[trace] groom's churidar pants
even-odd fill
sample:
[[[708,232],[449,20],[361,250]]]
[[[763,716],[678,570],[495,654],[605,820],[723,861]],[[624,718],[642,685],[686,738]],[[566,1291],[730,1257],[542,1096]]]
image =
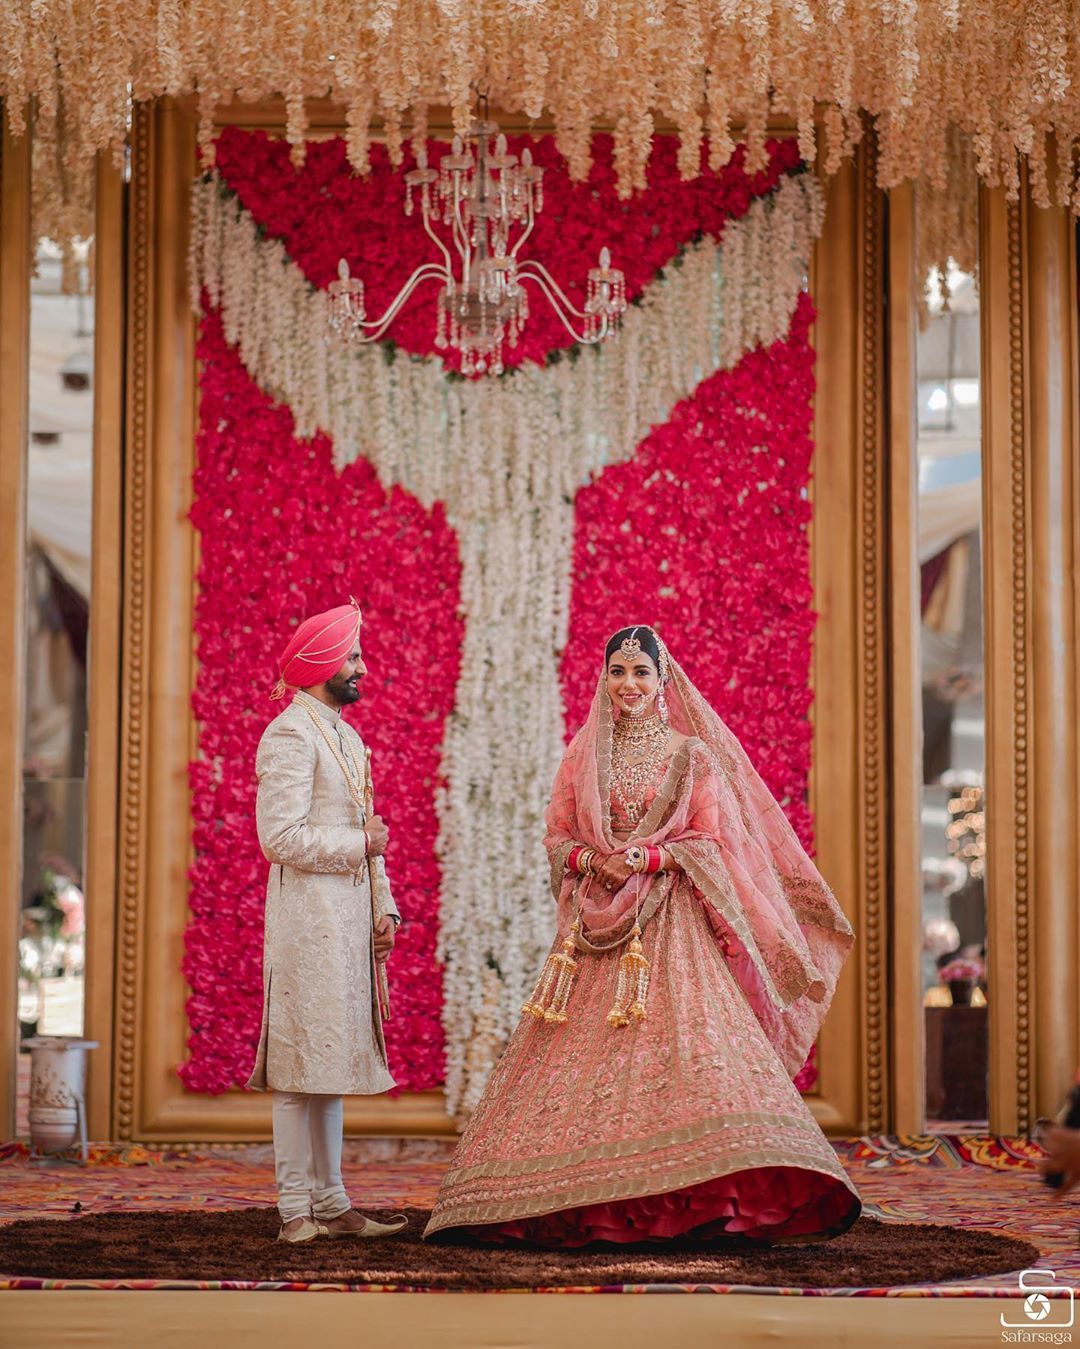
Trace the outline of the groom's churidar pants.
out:
[[[343,1133],[343,1097],[274,1091],[272,1095],[273,1133],[279,1213],[283,1222],[311,1214],[318,1220],[328,1220],[341,1215],[350,1208],[341,1173]]]

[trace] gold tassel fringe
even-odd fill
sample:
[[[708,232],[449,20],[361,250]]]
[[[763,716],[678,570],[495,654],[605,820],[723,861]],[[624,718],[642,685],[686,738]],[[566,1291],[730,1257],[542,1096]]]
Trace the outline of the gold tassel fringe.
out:
[[[548,957],[531,997],[523,1006],[522,1012],[552,1023],[564,1023],[567,1019],[567,1006],[577,965],[572,954],[575,948],[575,938],[580,929],[580,923],[575,920],[568,935],[563,941],[561,949]]]
[[[628,1025],[632,1019],[639,1022],[645,1019],[650,970],[650,964],[642,948],[640,926],[635,923],[627,950],[620,959],[619,963],[614,1004],[606,1019],[610,1026],[619,1027]]]

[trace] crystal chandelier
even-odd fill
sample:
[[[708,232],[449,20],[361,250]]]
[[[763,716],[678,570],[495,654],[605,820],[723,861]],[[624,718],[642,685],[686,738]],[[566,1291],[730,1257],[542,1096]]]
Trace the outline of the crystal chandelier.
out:
[[[368,320],[362,280],[351,275],[346,259],[339,261],[338,278],[328,286],[328,328],[337,339],[350,345],[379,341],[419,284],[430,279],[439,282],[435,346],[459,351],[462,374],[502,374],[504,347],[515,347],[529,314],[529,295],[522,282],[533,282],[576,342],[595,346],[616,334],[627,306],[623,271],[612,267],[608,248],[601,249],[597,266],[589,269],[584,309],[575,306],[541,262],[518,256],[543,206],[543,168],[534,164],[528,147],[518,156],[510,152],[496,124],[480,116],[471,127],[467,143],[458,135],[436,170],[429,167],[423,145],[418,152],[417,166],[406,174],[405,215],[413,215],[417,195],[425,231],[440,251],[441,259],[418,266],[380,317]]]

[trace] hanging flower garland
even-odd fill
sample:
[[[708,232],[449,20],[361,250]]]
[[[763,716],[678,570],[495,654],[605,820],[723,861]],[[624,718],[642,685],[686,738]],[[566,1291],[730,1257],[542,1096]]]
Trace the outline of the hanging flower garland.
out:
[[[385,231],[387,192],[377,177],[359,185],[347,177],[341,152],[310,153],[302,174],[291,167],[280,148],[255,136],[255,159],[265,155],[266,193],[232,134],[222,138],[218,166],[193,191],[192,273],[195,298],[220,314],[224,336],[259,387],[287,403],[296,436],[329,436],[340,469],[367,460],[385,486],[400,484],[427,510],[440,505],[457,537],[464,632],[454,705],[443,737],[437,854],[442,868],[438,956],[443,961],[447,1096],[455,1113],[472,1108],[552,935],[541,821],[565,728],[555,662],[567,643],[575,496],[592,475],[634,458],[643,437],[717,370],[736,372],[748,352],[784,341],[797,311],[812,244],[821,227],[822,195],[814,177],[796,171],[789,147],[770,145],[768,168],[755,178],[736,166],[687,186],[670,167],[666,187],[646,203],[650,223],[630,279],[635,300],[619,340],[600,351],[568,349],[553,365],[527,359],[502,380],[461,381],[431,356],[431,312],[409,316],[394,337],[412,356],[370,348],[358,353],[324,344],[324,298],[290,252],[296,246],[315,276],[332,274],[339,244],[326,247],[326,203],[339,203],[352,228],[332,233],[347,244],[357,230],[365,258]],[[597,240],[584,226],[575,231],[573,198],[558,211],[563,226],[545,258],[557,276],[571,277]],[[531,651],[550,651],[553,678],[537,683],[527,719],[520,716],[518,665],[524,635]],[[382,264],[399,277],[413,243],[380,244]],[[591,192],[617,202],[600,155]],[[649,238],[659,239],[668,256],[649,252]],[[477,884],[476,858],[483,856],[484,884]],[[641,226],[628,212],[627,233]]]
[[[197,94],[201,144],[212,149],[215,109],[234,100],[284,97],[287,140],[298,163],[306,153],[307,99],[331,99],[344,110],[350,164],[360,174],[368,172],[373,134],[384,136],[396,162],[406,120],[422,130],[431,106],[447,107],[458,132],[466,132],[478,87],[504,111],[534,120],[551,116],[559,148],[579,180],[588,172],[593,124],[601,118],[614,127],[614,164],[623,196],[642,188],[659,119],[675,125],[681,173],[692,178],[706,158],[714,170],[730,159],[735,124],[745,127],[751,168],[761,166],[769,116],[780,113],[796,119],[802,157],[814,161],[821,127],[823,165],[833,173],[861,139],[863,111],[873,118],[881,145],[877,176],[883,188],[920,174],[944,184],[952,125],[973,137],[978,175],[1016,195],[1022,156],[1029,157],[1035,201],[1080,207],[1075,150],[1080,131],[1080,27],[1075,0],[946,0],[942,3],[890,0],[865,5],[838,0],[679,0],[535,0],[514,5],[492,0],[281,0],[255,7],[217,0],[134,5],[129,1],[12,0],[0,7],[0,91],[16,134],[22,134],[31,100],[35,100],[37,133],[61,150],[46,198],[58,226],[91,232],[87,165],[99,150],[123,151],[132,101]]]

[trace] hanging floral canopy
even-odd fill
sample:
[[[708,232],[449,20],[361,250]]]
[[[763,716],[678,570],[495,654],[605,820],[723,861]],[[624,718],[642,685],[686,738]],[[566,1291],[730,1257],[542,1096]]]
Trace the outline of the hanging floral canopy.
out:
[[[946,184],[949,127],[969,133],[979,175],[1017,192],[1020,155],[1029,155],[1035,200],[1080,208],[1074,151],[1080,128],[1080,0],[698,0],[265,0],[246,6],[234,0],[6,0],[0,7],[0,88],[15,132],[23,130],[30,98],[37,98],[36,133],[72,204],[93,152],[124,144],[131,100],[197,94],[204,149],[209,149],[216,105],[284,96],[288,141],[303,156],[306,98],[332,98],[347,110],[349,158],[357,172],[366,172],[371,128],[380,127],[396,160],[404,123],[423,126],[428,106],[450,107],[456,128],[464,133],[478,91],[506,112],[549,122],[576,180],[589,171],[590,133],[601,122],[613,130],[618,187],[623,196],[643,187],[652,135],[660,119],[680,135],[679,169],[686,178],[700,172],[703,144],[713,170],[729,161],[736,126],[748,141],[748,168],[763,164],[766,124],[778,113],[795,119],[802,156],[815,159],[817,126],[824,127],[824,167],[834,172],[860,137],[863,111],[873,118],[880,138],[879,181],[884,188],[920,176],[941,190]],[[1048,173],[1048,145],[1056,140],[1057,173]]]

